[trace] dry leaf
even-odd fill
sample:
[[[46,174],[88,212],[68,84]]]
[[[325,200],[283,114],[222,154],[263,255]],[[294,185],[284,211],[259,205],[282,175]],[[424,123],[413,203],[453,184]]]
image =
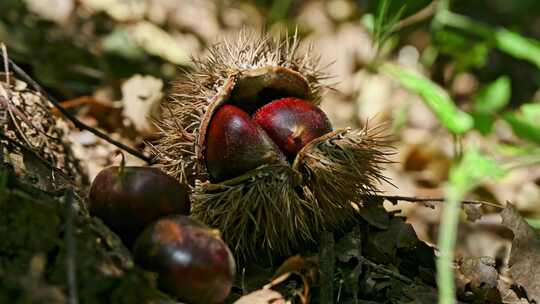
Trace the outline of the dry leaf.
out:
[[[514,283],[518,284],[523,287],[527,294],[528,299],[540,302],[540,271],[536,268],[540,263],[540,237],[538,233],[534,228],[527,224],[512,204],[508,203],[506,208],[501,212],[502,224],[512,230],[514,234],[514,238],[512,242],[512,248],[510,253],[509,270],[512,276]]]
[[[234,304],[284,304],[285,300],[281,294],[273,290],[269,289],[262,289],[253,292],[244,296],[237,300]]]
[[[114,19],[118,21],[141,20],[147,11],[147,1],[133,1],[111,0],[80,0],[81,4],[87,8],[96,12],[103,11],[105,12]]]
[[[148,53],[152,55],[158,56],[172,63],[180,65],[187,65],[190,61],[189,56],[176,39],[167,32],[159,27],[149,22],[141,21],[129,28],[137,44]]]
[[[131,120],[138,131],[144,134],[152,133],[154,127],[151,122],[151,118],[157,118],[158,111],[160,102],[163,97],[163,81],[157,78],[150,76],[135,75],[125,82],[122,86],[122,101],[124,106],[123,111],[123,115]]]
[[[49,20],[58,23],[64,23],[71,15],[75,6],[74,0],[25,0],[28,10],[46,20]]]

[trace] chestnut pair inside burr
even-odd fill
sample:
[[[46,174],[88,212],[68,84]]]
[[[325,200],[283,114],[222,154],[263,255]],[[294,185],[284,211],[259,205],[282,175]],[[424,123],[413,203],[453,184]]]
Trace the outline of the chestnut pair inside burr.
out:
[[[323,111],[309,101],[293,97],[285,97],[262,105],[250,116],[247,111],[238,106],[226,103],[217,109],[212,117],[207,131],[206,146],[206,164],[211,178],[215,181],[223,181],[240,175],[265,164],[292,163],[298,152],[308,143],[332,130],[331,123]]]

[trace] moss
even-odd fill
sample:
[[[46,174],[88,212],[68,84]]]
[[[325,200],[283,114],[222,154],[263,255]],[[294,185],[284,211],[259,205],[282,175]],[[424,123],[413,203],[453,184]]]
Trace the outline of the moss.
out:
[[[5,179],[6,173],[0,171],[0,238],[0,303],[7,298],[9,303],[64,303],[67,296],[67,252],[64,240],[64,216],[66,209],[61,197],[56,197],[26,185],[22,186],[12,177],[3,187],[1,181]],[[77,288],[80,303],[147,303],[166,302],[170,299],[154,287],[152,282],[143,271],[134,266],[128,250],[123,246],[118,237],[99,221],[80,212],[74,216],[73,231],[76,244],[76,260]]]

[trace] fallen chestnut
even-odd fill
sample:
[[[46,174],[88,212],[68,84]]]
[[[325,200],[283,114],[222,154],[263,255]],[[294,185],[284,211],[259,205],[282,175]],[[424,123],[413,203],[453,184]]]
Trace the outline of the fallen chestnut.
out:
[[[139,234],[144,230],[147,225],[163,216],[174,214],[190,214],[190,201],[188,193],[188,187],[155,167],[126,167],[122,157],[122,164],[118,166],[112,166],[101,171],[93,181],[89,193],[88,202],[90,214],[99,217],[108,226],[119,235],[127,246],[131,246]]]
[[[161,289],[176,296],[182,301],[194,304],[221,303],[229,294],[233,283],[235,272],[235,264],[234,259],[228,247],[221,239],[218,232],[209,228],[200,222],[185,216],[180,215],[163,218],[149,226],[137,240],[134,249],[134,259],[141,267],[158,274],[158,284]]]
[[[258,109],[253,116],[253,121],[264,129],[268,135],[277,145],[287,157],[295,157],[299,150],[313,140],[323,135],[332,131],[332,127],[328,118],[322,110],[310,102],[297,98],[289,97],[276,100],[269,103]]]
[[[209,173],[213,180],[222,181],[242,174],[261,165],[274,163],[285,160],[283,155],[272,141],[260,127],[253,123],[250,116],[244,111],[238,107],[226,104],[221,107],[213,116],[208,129],[206,149],[206,161]]]

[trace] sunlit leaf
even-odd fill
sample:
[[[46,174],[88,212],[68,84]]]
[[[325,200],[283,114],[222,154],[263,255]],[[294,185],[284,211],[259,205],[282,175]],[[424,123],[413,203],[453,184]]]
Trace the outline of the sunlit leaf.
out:
[[[124,57],[130,59],[141,59],[145,57],[145,53],[137,44],[129,33],[128,30],[122,27],[119,27],[103,38],[102,45],[104,50],[109,53],[113,53]]]
[[[534,228],[536,229],[540,229],[540,219],[536,218],[525,218],[526,222]]]
[[[508,30],[503,28],[496,31],[494,35],[497,47],[503,51],[517,58],[529,61],[534,64],[540,69],[540,42],[536,40],[523,37],[517,33]]]
[[[487,180],[495,180],[500,178],[505,175],[505,170],[498,164],[494,161],[481,154],[477,149],[468,149],[464,154],[460,162],[450,170],[449,184],[450,184],[449,191],[454,191],[457,196],[462,197],[467,193],[471,191],[481,183]]]
[[[519,112],[509,112],[503,115],[506,122],[510,124],[515,134],[520,137],[527,140],[540,144],[540,104],[525,104],[521,107]]]
[[[378,48],[381,49],[383,48],[385,43],[391,35],[395,25],[398,23],[405,10],[405,6],[402,6],[394,15],[389,15],[389,11],[390,5],[391,0],[381,0],[377,12],[374,18],[373,35],[374,40]]]
[[[474,121],[474,128],[484,135],[491,133],[495,118],[494,116],[486,113],[476,112],[471,113]]]
[[[130,28],[130,32],[133,36],[137,44],[148,53],[154,55],[158,56],[172,63],[183,65],[187,65],[190,59],[188,55],[185,51],[174,38],[172,35],[161,28],[149,22],[142,21],[135,24]]]
[[[441,300],[439,303],[455,303],[454,296],[455,292],[454,281],[454,275],[452,267],[454,259],[454,249],[457,236],[459,212],[462,199],[471,191],[483,182],[489,179],[499,179],[507,172],[494,161],[484,156],[475,148],[469,148],[464,153],[458,164],[453,166],[450,172],[449,181],[445,188],[445,206],[442,214],[439,234],[438,238],[439,242],[439,256],[437,260],[437,278],[439,286],[439,296]]]
[[[473,119],[469,114],[461,111],[456,107],[453,101],[447,93],[441,88],[430,80],[423,76],[406,70],[398,66],[388,63],[381,66],[382,71],[399,81],[402,86],[411,91],[421,96],[426,103],[436,115],[441,123],[451,132],[456,134],[460,134],[470,130],[473,126]]]
[[[507,105],[510,100],[511,92],[511,87],[510,78],[505,75],[500,77],[496,80],[480,90],[475,99],[474,104],[475,110],[481,113],[494,113],[503,108]]]

